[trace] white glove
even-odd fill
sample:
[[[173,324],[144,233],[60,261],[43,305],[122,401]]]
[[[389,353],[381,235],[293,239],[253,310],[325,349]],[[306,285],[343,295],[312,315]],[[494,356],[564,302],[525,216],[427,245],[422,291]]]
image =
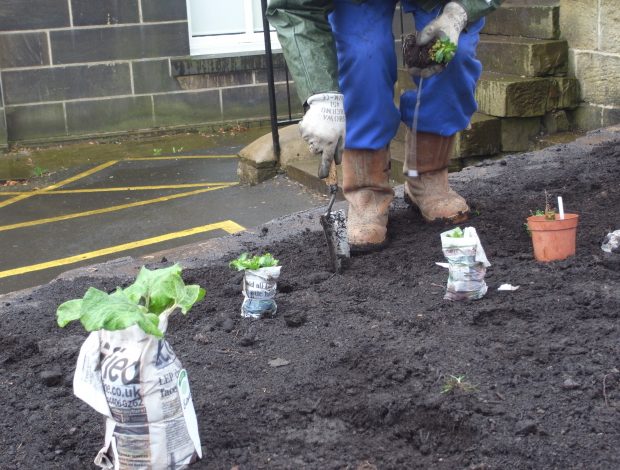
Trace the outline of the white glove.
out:
[[[432,21],[422,30],[417,39],[417,46],[423,46],[436,39],[448,39],[457,46],[460,34],[467,24],[467,14],[464,8],[458,2],[448,2],[444,8],[442,14]],[[445,64],[437,64],[422,68],[413,67],[408,70],[411,75],[426,78],[440,72],[445,68]]]
[[[318,173],[319,178],[323,179],[328,176],[332,160],[340,165],[344,146],[345,126],[344,99],[341,93],[332,92],[312,95],[307,101],[309,108],[299,124],[301,136],[309,145],[310,150],[314,153],[321,154],[321,162]]]

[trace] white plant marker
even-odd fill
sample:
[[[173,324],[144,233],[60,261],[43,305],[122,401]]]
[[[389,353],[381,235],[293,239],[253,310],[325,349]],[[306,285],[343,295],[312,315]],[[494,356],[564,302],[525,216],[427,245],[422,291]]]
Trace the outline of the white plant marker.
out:
[[[561,196],[559,196],[558,199],[558,208],[561,221],[562,220],[564,220],[564,212],[563,201]]]

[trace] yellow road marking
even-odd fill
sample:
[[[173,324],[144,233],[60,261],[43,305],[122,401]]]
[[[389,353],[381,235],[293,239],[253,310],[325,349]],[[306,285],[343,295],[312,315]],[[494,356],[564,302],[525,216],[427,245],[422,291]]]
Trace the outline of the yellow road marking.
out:
[[[216,230],[220,229],[225,231],[230,234],[245,230],[244,227],[232,221],[225,221],[176,232],[110,247],[55,260],[3,271],[0,271],[0,278],[8,277],[27,273],[71,264],[103,256],[170,240]]]
[[[153,160],[160,160],[183,159],[225,159],[238,158],[238,155],[182,155],[184,156],[178,155],[176,156],[164,156],[142,157],[129,157],[123,160],[126,161],[130,161]]]
[[[36,194],[43,192],[49,191],[60,187],[90,175],[115,164],[118,161],[114,160],[102,164],[95,167],[91,169],[73,176],[69,178],[36,191],[29,193],[20,195],[4,201],[0,202],[0,208],[5,207],[18,201],[26,199]]]
[[[52,190],[41,193],[37,191],[22,191],[4,192],[0,193],[0,198],[4,195],[8,195],[31,194],[32,196],[41,195],[47,195],[85,193],[112,192],[133,191],[171,189],[182,189],[198,187],[227,187],[237,185],[237,182],[215,182],[211,183],[194,183],[171,185],[134,186],[128,187],[93,188],[87,189],[59,190]]]
[[[21,228],[28,227],[83,217],[101,214],[137,207],[143,206],[160,202],[164,202],[172,200],[195,195],[225,188],[222,186],[206,188],[188,192],[180,193],[172,195],[125,204],[82,212],[67,214],[59,216],[12,224],[8,225],[0,226],[0,232]],[[235,183],[230,186],[238,185]]]

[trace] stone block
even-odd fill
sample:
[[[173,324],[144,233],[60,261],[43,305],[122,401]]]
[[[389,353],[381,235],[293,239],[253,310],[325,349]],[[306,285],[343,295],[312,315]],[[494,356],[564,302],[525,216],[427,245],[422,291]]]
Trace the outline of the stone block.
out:
[[[224,73],[236,71],[249,71],[266,70],[267,66],[266,54],[257,55],[199,59],[194,58],[172,59],[171,64],[172,76],[198,75],[214,73]],[[285,67],[286,65],[283,55],[281,53],[273,55],[273,65],[276,69]]]
[[[282,68],[274,69],[274,82],[286,82],[287,80],[292,81],[292,76],[287,73],[286,69]],[[255,79],[255,83],[267,83],[268,79],[266,70],[256,70],[254,73]]]
[[[486,23],[482,33],[489,34],[511,36],[517,36],[542,39],[557,39],[560,35],[560,10],[559,5],[504,4],[504,5],[486,17]]]
[[[400,96],[405,92],[412,89],[416,89],[416,86],[412,79],[411,75],[407,71],[406,69],[398,67],[397,76],[397,81],[395,85],[394,94],[394,100],[397,107],[400,101]]]
[[[154,60],[136,61],[131,63],[135,94],[162,93],[173,91],[178,91],[182,89],[177,79],[170,75],[169,59]]]
[[[173,21],[182,20],[187,20],[186,0],[142,0],[142,15],[144,22]]]
[[[270,114],[268,92],[267,85],[255,85],[253,86],[229,88],[222,89],[223,120],[228,121],[242,120],[256,118],[267,118]],[[284,117],[288,108],[288,101],[286,87],[283,83],[275,86],[276,96],[276,106],[278,111],[278,115]],[[288,90],[291,94],[292,106],[296,101],[298,104],[294,90]]]
[[[547,109],[547,100],[550,83],[549,79],[539,78],[526,78],[488,73],[484,73],[479,82],[476,91],[476,99],[478,103],[480,112],[488,115],[500,117],[528,117],[544,115]]]
[[[136,23],[140,21],[138,0],[125,0],[121,1],[115,0],[99,0],[95,1],[89,0],[71,0],[72,16],[74,26],[108,25],[128,23]]]
[[[565,40],[546,40],[516,37],[481,35],[481,40],[479,44],[477,54],[479,59],[484,65],[484,69],[488,71],[530,77],[560,74],[566,74],[568,66],[568,47]]]
[[[521,152],[530,150],[533,146],[533,140],[541,133],[541,119],[537,117],[532,118],[507,118],[501,120],[501,139],[503,152]]]
[[[237,173],[240,183],[252,185],[258,184],[276,176],[277,172],[277,167],[274,161],[267,165],[257,166],[250,160],[241,159],[238,164]]]
[[[614,55],[591,52],[580,52],[576,51],[574,55],[574,64],[575,74],[581,85],[582,100],[600,105],[615,106],[620,106],[620,68],[620,55]]]
[[[488,156],[498,154],[501,150],[501,122],[499,118],[488,116],[476,112],[472,118],[470,128],[462,131],[457,135],[454,153],[453,155],[460,158],[476,156]]]
[[[618,26],[620,23],[620,12],[618,0],[601,0],[600,5],[600,39],[599,50],[610,53],[620,53],[620,29]]]
[[[22,33],[6,34],[0,35],[0,68],[5,70],[16,67],[28,67],[46,65],[50,64],[48,49],[47,35],[41,31],[34,33]]]
[[[590,0],[560,0],[560,22],[561,36],[568,41],[569,47],[574,48],[593,50],[598,46],[598,33],[597,28],[599,19],[598,2]]]
[[[64,109],[62,103],[40,105],[7,107],[5,108],[7,124],[8,139],[11,141],[25,141],[46,139],[66,136]]]
[[[0,31],[17,31],[35,29],[62,28],[70,26],[69,3],[65,0],[2,0],[0,8]]]
[[[612,126],[616,125],[620,123],[620,107],[615,107],[611,108],[603,108],[602,125],[605,126]]]
[[[131,86],[129,68],[128,64],[103,64],[105,65],[57,67],[9,71],[2,73],[5,101],[6,105],[52,101],[56,101],[125,94],[131,94]]]
[[[53,64],[67,64],[85,62],[93,62],[119,60],[142,59],[185,55],[189,54],[189,42],[187,25],[183,23],[169,23],[159,24],[155,23],[121,27],[107,27],[54,31],[50,32]]]
[[[222,114],[220,104],[220,94],[219,90],[210,90],[206,91],[173,93],[153,96],[155,117],[155,125],[164,127],[217,122],[222,122]]]
[[[547,104],[547,111],[552,111],[560,109],[568,109],[578,106],[581,100],[580,84],[577,79],[568,77],[550,77],[550,83]]]
[[[314,156],[310,151],[307,144],[301,137],[298,125],[294,124],[280,128],[278,129],[280,149],[280,155],[279,164],[285,168],[291,163],[299,160],[313,158]],[[276,162],[277,159],[273,149],[273,138],[271,132],[269,132],[254,141],[239,151],[239,157],[244,160],[249,160],[253,162],[255,166],[260,167],[266,164]]]
[[[569,112],[570,118],[574,124],[574,127],[578,130],[587,131],[597,129],[602,127],[603,113],[603,107],[587,104],[582,104],[581,106]]]
[[[112,132],[146,129],[153,127],[153,118],[151,97],[143,96],[86,101],[79,101],[66,103],[67,127],[70,135],[89,134],[98,134]]]
[[[547,134],[554,134],[560,132],[564,132],[569,131],[571,126],[569,119],[568,114],[565,110],[561,110],[548,113],[543,117],[543,125],[545,130]]]
[[[415,32],[415,26],[412,14],[406,13],[400,7],[400,14],[394,17],[398,17],[398,21],[397,26],[400,29],[396,29],[393,31],[401,31],[401,23],[402,25],[402,34],[405,35]],[[402,18],[402,24],[401,21],[401,16]]]
[[[181,89],[186,90],[231,87],[236,87],[246,85],[252,85],[254,81],[254,77],[252,71],[241,71],[237,72],[227,72],[199,75],[179,76],[175,78],[178,82]]]

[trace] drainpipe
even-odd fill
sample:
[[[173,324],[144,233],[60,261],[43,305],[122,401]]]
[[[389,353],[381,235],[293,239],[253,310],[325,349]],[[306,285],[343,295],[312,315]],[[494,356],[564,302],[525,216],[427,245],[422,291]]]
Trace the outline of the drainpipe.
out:
[[[274,153],[278,162],[280,158],[280,147],[278,126],[276,100],[275,97],[275,86],[272,50],[270,36],[270,27],[266,16],[267,0],[261,0],[262,17],[264,34],[264,38],[267,66],[267,75],[270,117],[271,129]]]

